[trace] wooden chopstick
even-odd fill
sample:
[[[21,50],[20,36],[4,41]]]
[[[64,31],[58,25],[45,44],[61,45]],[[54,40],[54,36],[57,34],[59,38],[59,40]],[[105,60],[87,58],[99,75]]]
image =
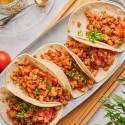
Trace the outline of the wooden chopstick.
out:
[[[61,18],[64,17],[65,13],[69,10],[72,5],[76,3],[75,2],[78,0],[69,0],[67,4],[65,5],[63,9],[61,9],[61,11],[52,19],[51,24],[50,22],[46,29],[43,30],[45,31],[41,34],[44,34],[45,33],[55,25],[56,25]]]

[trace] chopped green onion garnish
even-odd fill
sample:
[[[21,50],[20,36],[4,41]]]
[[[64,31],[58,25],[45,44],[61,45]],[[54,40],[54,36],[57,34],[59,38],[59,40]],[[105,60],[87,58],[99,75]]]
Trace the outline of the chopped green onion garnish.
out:
[[[69,77],[73,78],[74,77],[76,73],[74,71],[70,71],[68,75]]]
[[[34,90],[34,94],[37,96],[41,95],[40,94],[40,89],[37,88]]]
[[[29,106],[24,102],[18,102],[17,105],[21,107],[24,111],[28,111],[29,110]]]
[[[83,36],[83,33],[81,29],[79,32],[78,30],[78,36]]]
[[[50,93],[52,89],[52,86],[50,85],[48,85],[47,88]]]
[[[78,79],[78,83],[81,83],[86,80],[86,76],[82,73],[82,75],[81,73]]]
[[[80,69],[78,65],[79,64],[73,63],[74,67],[77,71]]]
[[[19,111],[16,115],[16,119],[18,120],[22,120],[20,119],[24,118],[24,113],[26,112],[22,111],[20,113]]]
[[[26,125],[32,125],[32,120],[30,119],[26,121]]]
[[[123,41],[121,40],[119,40],[118,47],[121,47],[123,45]]]

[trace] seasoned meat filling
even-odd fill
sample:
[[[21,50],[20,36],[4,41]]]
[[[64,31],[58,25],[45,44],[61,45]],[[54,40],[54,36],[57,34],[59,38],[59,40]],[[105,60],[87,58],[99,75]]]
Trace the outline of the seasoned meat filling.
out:
[[[47,125],[56,117],[57,113],[57,112],[60,108],[61,107],[57,107],[45,108],[37,107],[28,103],[27,103],[20,99],[15,97],[11,98],[9,98],[6,100],[8,104],[8,108],[9,107],[7,111],[7,114],[11,121],[12,121],[13,125]]]
[[[69,93],[68,90],[64,90],[61,86],[56,78],[49,73],[47,72],[45,72],[38,68],[34,65],[27,59],[25,59],[24,62],[18,63],[18,67],[12,72],[11,78],[14,83],[19,85],[30,97],[38,100],[42,102],[42,101],[51,102],[60,102],[64,104],[67,104],[71,97],[70,91]]]
[[[79,67],[73,59],[67,52],[62,50],[63,51],[59,50],[61,51],[55,50],[48,50],[48,52],[44,53],[46,54],[41,55],[41,58],[49,60],[53,62],[59,66],[61,67],[61,68],[64,72],[68,78],[72,88],[75,89],[79,90],[83,90],[87,87],[88,88],[92,88],[93,84],[94,84],[93,80],[88,77],[87,76]]]
[[[87,33],[86,33],[90,41],[95,42],[97,40],[112,46],[116,48],[119,48],[125,41],[125,18],[123,19],[122,19],[119,17],[114,17],[109,15],[105,12],[100,13],[102,14],[97,14],[89,10],[85,12],[85,14],[87,17],[89,21],[89,23],[87,27]]]
[[[111,66],[114,61],[115,57],[115,52],[110,51],[108,50],[97,48],[92,47],[88,46],[85,45],[73,39],[69,39],[66,43],[65,45],[73,52],[78,56],[91,72],[96,75],[96,74],[99,69],[99,68],[103,68],[104,70],[108,70],[110,66]]]

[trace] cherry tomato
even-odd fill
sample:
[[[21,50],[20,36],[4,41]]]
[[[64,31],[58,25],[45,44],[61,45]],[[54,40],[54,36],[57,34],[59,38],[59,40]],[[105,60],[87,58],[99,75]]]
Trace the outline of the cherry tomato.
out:
[[[4,51],[0,51],[0,72],[4,71],[3,70],[11,61],[10,55],[6,52]]]

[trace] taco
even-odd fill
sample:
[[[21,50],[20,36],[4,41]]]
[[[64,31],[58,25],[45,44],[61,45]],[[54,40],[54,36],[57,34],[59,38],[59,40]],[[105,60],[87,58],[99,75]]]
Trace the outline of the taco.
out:
[[[44,59],[45,59],[50,61],[54,63],[62,69],[66,76],[65,78],[67,78],[71,86],[72,90],[73,97],[75,98],[82,95],[84,92],[93,87],[94,83],[93,79],[87,76],[85,70],[83,68],[79,67],[79,65],[75,59],[74,59],[70,53],[70,52],[63,44],[55,43],[52,43],[44,45],[35,52],[34,52],[33,56],[39,60]]]
[[[81,66],[85,68],[89,73],[90,71],[91,77],[93,77],[94,78],[96,82],[98,82],[102,80],[116,67],[117,63],[118,54],[116,52],[109,50],[98,48],[97,48],[84,44],[84,42],[78,41],[76,40],[80,40],[76,38],[72,39],[74,38],[70,38],[66,41],[65,46],[70,49],[71,52],[72,50],[72,55],[77,58],[78,61]]]
[[[115,3],[111,2],[105,2],[100,1],[96,2],[90,3],[84,5],[75,11],[70,17],[68,26],[69,36],[73,36],[79,39],[84,42],[84,43],[95,47],[107,49],[118,52],[121,52],[125,50],[125,9]]]
[[[45,62],[44,60],[40,62],[34,58],[26,54],[25,54],[16,58],[9,67],[7,71],[7,89],[17,96],[32,104],[43,107],[51,107],[60,105],[64,104],[65,106],[71,98],[71,89],[69,84],[64,82],[63,78],[63,74],[61,70],[57,69],[55,65]],[[58,76],[56,75],[58,72]],[[50,67],[51,64],[51,69]]]
[[[4,88],[0,88],[0,114],[5,122],[9,125],[56,125],[56,124],[59,120],[61,116],[63,109],[61,106],[55,107],[39,107],[31,104],[15,96],[10,92],[6,89]]]

